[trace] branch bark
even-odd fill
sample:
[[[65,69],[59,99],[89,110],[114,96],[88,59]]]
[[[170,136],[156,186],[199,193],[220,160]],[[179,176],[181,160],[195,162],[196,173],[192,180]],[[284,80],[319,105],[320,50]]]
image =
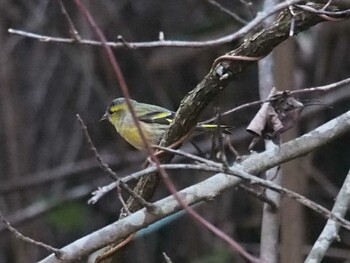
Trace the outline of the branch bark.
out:
[[[281,197],[278,193],[266,189],[265,194],[268,199],[272,200],[276,208],[272,209],[270,205],[265,203],[263,206],[260,243],[260,258],[263,262],[276,263],[278,262],[278,240],[280,224],[280,219],[279,210]],[[259,61],[258,65],[259,69],[259,89],[260,99],[263,100],[267,99],[275,91],[275,82],[273,66],[274,64],[273,54],[271,54]],[[265,178],[274,182],[279,185],[281,185],[282,178],[280,173],[278,167],[275,167],[265,172]],[[274,0],[265,0],[263,9],[268,10],[279,1]],[[265,149],[269,150],[277,146],[271,141],[265,140]],[[271,17],[265,22],[272,22],[275,17]]]
[[[305,261],[305,263],[314,263],[321,262],[327,251],[330,246],[335,239],[339,239],[338,232],[341,227],[332,220],[328,220],[326,225],[322,232],[313,246],[310,252]],[[331,212],[339,216],[344,217],[344,216],[348,209],[350,204],[350,169],[336,199],[335,203]]]
[[[257,174],[277,165],[307,154],[315,149],[324,145],[350,130],[350,111],[347,112],[312,131],[292,141],[282,144],[280,148],[271,150],[258,154],[252,155],[240,163],[235,165],[230,169],[244,171],[251,174]],[[160,213],[156,215],[148,213],[146,209],[142,209],[118,221],[72,243],[61,249],[63,257],[65,261],[71,261],[86,255],[113,242],[117,239],[122,239],[139,230],[155,222],[160,219],[181,209],[181,207],[173,196],[170,196],[154,203],[160,209]],[[185,189],[179,192],[185,202],[191,205],[203,201],[209,200],[220,194],[225,189],[235,186],[241,182],[241,179],[224,173],[219,173],[206,180]],[[56,263],[62,262],[53,255],[51,255],[39,262],[42,263]]]
[[[197,123],[201,112],[227,85],[231,79],[240,73],[254,62],[250,61],[237,61],[225,61],[218,63],[198,85],[183,99],[173,122],[168,131],[163,138],[162,145],[168,146],[186,136]],[[291,22],[291,15],[288,9],[280,13],[276,21],[266,28],[261,30],[252,36],[244,40],[240,46],[226,54],[232,56],[257,57],[263,57],[267,55],[279,44],[289,37]],[[317,15],[300,10],[295,10],[294,21],[294,33],[296,34],[326,20]],[[153,174],[146,177],[141,178],[134,190],[148,201],[152,197],[158,185],[159,181],[157,174]],[[130,198],[127,203],[128,207],[130,211],[136,211],[142,207],[132,198]],[[167,154],[160,157],[161,163],[168,162],[172,159],[172,155]],[[339,10],[339,8],[332,6],[329,11],[334,11]],[[318,4],[313,6],[319,7]]]

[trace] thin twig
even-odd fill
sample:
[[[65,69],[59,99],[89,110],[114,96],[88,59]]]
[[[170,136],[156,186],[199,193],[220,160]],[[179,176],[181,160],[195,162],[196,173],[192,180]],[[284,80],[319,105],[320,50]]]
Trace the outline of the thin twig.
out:
[[[265,193],[266,192],[260,192],[260,193],[253,189],[246,186],[240,183],[239,188],[245,191],[250,194],[256,198],[269,205],[272,212],[276,212],[278,208],[275,202],[267,197]]]
[[[339,238],[338,233],[341,226],[332,221],[333,220],[328,220],[326,225],[317,240],[314,244],[305,262],[306,263],[312,263],[310,262],[316,263],[321,262],[325,255],[327,250],[335,239]],[[345,216],[349,206],[350,202],[350,169],[347,175],[340,190],[332,209],[332,213],[336,214],[339,216]]]
[[[173,263],[166,253],[164,252],[162,253],[166,263]]]
[[[77,119],[79,122],[86,138],[90,147],[90,148],[93,152],[95,156],[101,169],[107,173],[113,180],[119,180],[119,176],[103,161],[94,145],[90,136],[87,128],[84,122],[80,116],[79,114],[76,114]]]
[[[316,92],[327,92],[333,89],[341,87],[350,84],[350,78],[348,78],[337,82],[326,85],[317,87],[306,88],[304,89],[289,91],[285,91],[287,92],[291,95],[303,94],[307,93]],[[246,103],[222,113],[221,114],[222,117],[231,114],[240,110],[259,105],[265,103],[274,101],[276,99],[269,99],[265,100],[262,100]],[[202,122],[200,123],[202,124],[209,123],[214,121],[218,118],[216,116]],[[281,92],[277,93],[275,94],[277,95],[283,93]]]
[[[6,228],[13,234],[15,235],[15,237],[27,243],[43,248],[48,251],[55,254],[55,256],[59,259],[61,259],[63,255],[63,252],[59,249],[53,247],[44,243],[37,241],[36,241],[31,238],[25,236],[18,231],[18,230],[11,226],[9,222],[8,222],[0,211],[0,218],[3,222],[4,223]]]
[[[225,142],[228,148],[231,152],[236,158],[236,160],[239,160],[241,157],[240,153],[235,149],[231,142],[231,135],[225,135]]]
[[[121,188],[128,192],[132,197],[144,207],[152,214],[157,214],[159,210],[159,208],[152,203],[151,203],[147,201],[140,195],[127,186],[128,185],[121,180],[120,181],[119,179]]]
[[[239,168],[255,174],[261,172],[279,164],[304,155],[328,143],[349,131],[350,125],[350,110],[314,130],[296,139],[281,145],[278,151],[268,151],[250,156],[242,161],[238,164]],[[150,216],[146,209],[142,209],[123,219],[73,242],[62,249],[66,255],[65,260],[75,260],[113,242],[114,240],[124,238],[166,216],[178,211],[181,207],[172,195],[155,203],[162,208],[162,215]],[[237,186],[242,181],[236,177],[228,175],[223,173],[219,173],[203,181],[184,189],[180,193],[189,205],[204,201],[219,195],[226,189]],[[39,262],[42,263],[60,263],[53,255],[51,255]],[[350,226],[349,222],[345,224]]]
[[[245,0],[239,0],[248,10],[250,14],[251,18],[252,17],[256,16],[257,12],[257,11],[255,7],[251,1]]]
[[[107,45],[107,41],[106,38],[101,30],[98,26],[88,10],[81,2],[80,0],[75,0],[76,5],[85,17],[87,21],[93,30],[100,40],[103,48],[107,54],[108,59],[112,66],[113,71],[120,85],[120,88],[126,100],[127,107],[131,114],[133,120],[135,124],[140,137],[147,151],[155,163],[159,163],[158,158],[154,154],[149,142],[147,140],[143,130],[142,129],[134,109],[131,102],[131,98],[129,92],[126,82],[120,67],[112,51],[111,47]]]
[[[196,155],[191,154],[178,149],[173,149],[168,147],[164,147],[159,145],[155,145],[154,148],[158,149],[174,154],[186,157],[192,160],[196,161],[210,165],[217,166],[222,166],[216,162],[210,160],[205,158],[200,157]]]
[[[214,69],[220,62],[227,61],[257,61],[263,58],[264,57],[251,57],[236,55],[237,56],[231,55],[223,55],[215,59],[215,60],[210,70],[210,71]]]
[[[132,214],[131,213],[128,208],[124,199],[123,199],[120,186],[118,184],[117,189],[118,199],[119,199],[122,205],[122,206],[128,215]]]
[[[250,254],[237,242],[221,230],[212,224],[196,212],[184,201],[182,197],[179,196],[178,192],[170,178],[166,173],[159,173],[162,177],[164,183],[172,194],[178,203],[183,207],[185,211],[197,221],[199,222],[208,229],[221,239],[228,243],[233,250],[238,252],[241,256],[252,262],[259,263],[263,263],[259,259],[255,257]]]
[[[133,48],[130,46],[130,45],[125,39],[122,35],[118,35],[117,38],[121,43],[123,43],[126,48],[131,49]]]
[[[116,251],[120,249],[126,245],[134,238],[135,234],[134,233],[130,235],[125,239],[117,245],[111,248],[97,257],[94,263],[97,263],[101,262],[106,259],[112,256]]]
[[[107,54],[108,59],[112,66],[115,75],[120,85],[121,90],[126,100],[126,103],[137,129],[139,135],[149,155],[159,171],[159,173],[165,173],[165,171],[160,168],[160,162],[154,152],[141,127],[141,125],[138,119],[135,111],[132,105],[128,88],[120,67],[112,51],[110,46],[108,46],[106,38],[101,30],[98,26],[88,10],[81,2],[80,0],[75,0],[76,5],[85,17],[87,21],[93,30],[100,40],[103,48]],[[127,191],[131,196],[141,204],[147,208],[151,213],[155,213],[158,210],[155,206],[148,202],[141,196],[132,190],[121,180],[121,187]],[[106,164],[101,166],[111,175],[115,174]],[[94,150],[97,159],[98,154],[90,138],[89,142]],[[100,157],[97,160],[103,164],[103,163]],[[87,129],[84,129],[87,136],[88,134]],[[120,179],[117,176],[116,179]]]
[[[79,114],[76,115],[76,116],[82,128],[91,150],[92,150],[102,170],[106,172],[112,179],[117,181],[117,187],[119,184],[121,188],[122,188],[130,194],[136,200],[143,206],[147,208],[151,213],[156,213],[157,209],[153,204],[146,201],[146,200],[129,188],[127,184],[123,181],[121,179],[102,159],[93,143],[86,126]]]
[[[199,222],[200,222],[215,234],[219,237],[227,242],[233,249],[252,262],[259,262],[259,260],[251,255],[247,252],[234,240],[219,229],[214,226],[207,221],[187,205],[177,193],[177,191],[166,173],[166,171],[162,168],[159,160],[155,154],[148,141],[147,141],[130,101],[130,98],[128,89],[120,68],[115,58],[111,49],[107,44],[106,38],[98,26],[89,12],[83,4],[79,0],[75,0],[76,4],[101,41],[103,47],[107,54],[109,60],[112,65],[113,70],[120,84],[121,89],[126,100],[127,104],[140,136],[144,144],[147,151],[151,157],[151,159],[155,164],[162,179],[169,190],[174,196],[177,201],[181,204],[188,213]]]
[[[333,0],[328,0],[328,1],[321,10],[326,10],[329,5],[331,4]]]
[[[77,42],[78,42],[79,44],[82,39],[77,30],[74,24],[65,7],[62,0],[59,0],[60,8],[62,13],[65,17],[69,25],[69,32],[72,38],[73,39]]]
[[[302,5],[296,4],[295,6],[305,11],[311,12],[316,14],[320,14],[330,16],[346,16],[350,15],[350,9],[339,11],[328,11],[321,9],[316,9],[312,7],[306,5]]]
[[[293,6],[289,6],[288,8],[292,16],[290,28],[290,32],[289,35],[290,37],[294,36],[295,20],[295,12],[293,10]]]
[[[318,92],[316,91],[323,92],[327,92],[335,88],[337,88],[350,84],[350,78],[348,78],[337,82],[326,85],[317,87],[313,87],[299,90],[290,91],[291,96],[292,95],[305,93],[314,92]]]
[[[176,141],[171,144],[172,145],[167,146],[168,149],[171,149],[176,148],[180,146],[181,146],[181,144],[189,138],[192,133],[192,131],[189,131],[189,132]],[[161,151],[158,151],[154,154],[158,157],[162,155],[163,153],[162,149]],[[149,158],[148,157],[147,161],[150,162]],[[151,146],[154,147],[154,145]]]
[[[344,227],[350,230],[350,222],[338,216],[333,214],[327,209],[303,196],[288,189],[282,187],[276,184],[269,180],[262,179],[258,177],[251,175],[247,173],[237,166],[233,166],[229,168],[225,168],[221,163],[216,163],[222,167],[215,166],[211,166],[204,164],[165,164],[161,165],[162,169],[167,170],[199,170],[208,172],[219,173],[223,173],[236,176],[252,184],[259,185],[267,188],[284,195],[292,199],[313,210],[326,218],[335,220],[339,223]],[[156,167],[150,167],[146,169],[138,172],[138,176],[144,176],[155,171]]]
[[[138,42],[128,42],[128,47],[133,49],[140,48],[170,47],[183,48],[198,48],[211,47],[229,43],[242,37],[253,30],[267,18],[273,14],[278,12],[286,8],[290,5],[297,4],[303,0],[292,0],[283,2],[275,6],[270,10],[266,12],[260,12],[251,22],[234,33],[213,40],[203,41],[186,41],[164,40],[160,41]],[[37,39],[44,42],[57,42],[71,44],[77,43],[74,39],[55,37],[44,35],[37,34],[20,30],[13,29],[9,28],[8,31],[9,33],[18,35],[30,38]],[[99,41],[89,40],[85,39],[81,39],[80,44],[99,46],[103,46],[103,42]],[[125,43],[115,42],[106,42],[104,43],[110,47],[117,48],[121,48],[125,47]]]
[[[77,118],[84,132],[84,134],[87,140],[89,145],[102,169],[110,175],[113,179],[117,181],[118,196],[127,214],[130,215],[130,212],[121,196],[120,189],[119,187],[123,188],[126,191],[138,202],[150,212],[150,213],[155,214],[157,213],[157,207],[153,204],[148,202],[138,194],[128,187],[128,185],[120,179],[120,177],[105,163],[104,163],[92,141],[87,128],[84,122],[81,118],[79,114],[76,114]],[[120,243],[104,252],[98,256],[95,262],[100,262],[104,259],[109,257],[115,253],[118,250],[123,247],[133,239],[134,233]]]
[[[214,0],[206,0],[208,3],[216,7],[221,11],[227,14],[233,18],[235,20],[241,24],[244,25],[248,24],[248,21],[245,20],[235,13],[226,8],[216,1]]]

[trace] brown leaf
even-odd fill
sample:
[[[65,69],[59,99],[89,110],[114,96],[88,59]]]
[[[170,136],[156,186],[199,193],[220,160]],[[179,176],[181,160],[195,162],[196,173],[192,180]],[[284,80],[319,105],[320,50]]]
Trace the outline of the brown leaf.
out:
[[[304,104],[299,101],[293,97],[288,95],[288,97],[280,101],[279,106],[278,104],[275,108],[281,121],[283,125],[282,129],[277,132],[280,133],[280,134],[292,128],[296,124],[300,117],[301,113],[304,108]]]
[[[252,120],[248,126],[246,130],[256,136],[262,138],[271,140],[278,145],[279,142],[279,136],[284,132],[292,128],[298,121],[302,111],[305,105],[293,97],[287,92],[282,92],[269,97],[272,102],[264,103],[258,112]],[[249,147],[249,151],[257,142],[257,140],[253,140]]]

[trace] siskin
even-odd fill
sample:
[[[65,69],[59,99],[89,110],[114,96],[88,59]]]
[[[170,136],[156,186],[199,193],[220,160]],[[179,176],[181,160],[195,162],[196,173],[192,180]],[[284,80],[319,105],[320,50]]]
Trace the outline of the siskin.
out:
[[[172,121],[176,113],[162,107],[150,104],[140,103],[134,100],[130,100],[131,103],[146,138],[151,145],[155,145],[159,143],[160,140]],[[132,117],[132,115],[128,108],[125,98],[117,98],[111,102],[101,120],[108,120],[115,128],[120,135],[130,144],[138,150],[144,150],[145,148],[138,130]],[[205,131],[212,131],[218,126],[215,124],[198,124],[196,130]],[[221,126],[226,132],[230,128],[227,126]]]

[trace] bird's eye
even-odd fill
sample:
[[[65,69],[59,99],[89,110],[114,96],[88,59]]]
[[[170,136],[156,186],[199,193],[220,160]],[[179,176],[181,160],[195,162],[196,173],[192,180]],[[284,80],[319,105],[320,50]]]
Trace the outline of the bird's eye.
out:
[[[112,106],[108,108],[109,115],[110,114],[112,114],[118,112],[120,110],[118,106],[114,105],[112,105]]]
[[[111,114],[113,114],[117,112],[122,111],[123,107],[124,106],[120,103],[113,101],[109,107],[108,108],[108,112]]]

